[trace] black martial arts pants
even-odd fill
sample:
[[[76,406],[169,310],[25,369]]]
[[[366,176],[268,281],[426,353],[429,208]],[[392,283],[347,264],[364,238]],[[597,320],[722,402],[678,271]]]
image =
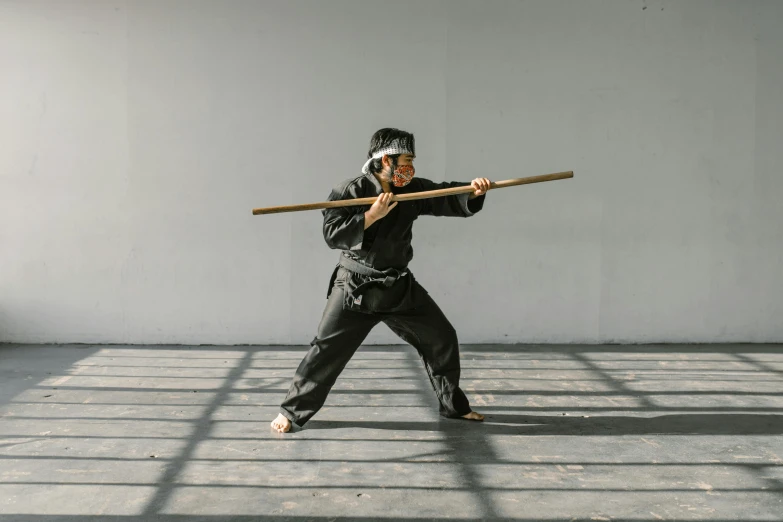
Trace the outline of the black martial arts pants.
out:
[[[335,286],[328,299],[316,337],[311,343],[311,347],[297,369],[287,395],[281,406],[280,412],[291,421],[301,427],[316,414],[323,405],[331,388],[351,358],[370,332],[379,322],[383,322],[402,339],[416,348],[423,361],[433,388],[440,404],[439,415],[450,418],[460,417],[471,412],[468,399],[459,387],[460,369],[459,346],[456,331],[431,297],[425,292],[416,308],[398,312],[370,314],[343,309],[344,289]]]

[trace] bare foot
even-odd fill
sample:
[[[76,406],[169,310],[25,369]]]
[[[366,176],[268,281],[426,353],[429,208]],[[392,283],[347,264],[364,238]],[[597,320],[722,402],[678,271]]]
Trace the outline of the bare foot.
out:
[[[280,433],[288,432],[291,428],[291,421],[281,414],[277,415],[279,416],[271,423],[271,428]]]
[[[468,414],[461,417],[468,420],[480,421],[484,421],[484,416],[474,411],[473,411]]]

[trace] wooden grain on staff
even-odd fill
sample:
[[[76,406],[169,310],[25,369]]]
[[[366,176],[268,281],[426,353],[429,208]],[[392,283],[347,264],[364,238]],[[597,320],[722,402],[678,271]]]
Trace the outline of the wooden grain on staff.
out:
[[[372,205],[378,197],[369,197],[344,200],[339,200],[315,203],[261,208],[253,209],[252,214],[257,215],[334,208],[351,206]],[[471,193],[476,190],[470,185],[466,186],[403,194],[393,196],[392,200],[401,202],[422,199],[441,197],[458,194]],[[555,180],[573,178],[573,170],[557,173],[513,179],[491,183],[490,190]]]

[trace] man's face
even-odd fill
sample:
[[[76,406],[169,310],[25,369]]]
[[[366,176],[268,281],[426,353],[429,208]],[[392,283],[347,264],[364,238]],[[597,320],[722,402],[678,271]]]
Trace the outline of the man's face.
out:
[[[397,165],[413,165],[413,164],[415,158],[416,157],[410,154],[401,154],[398,159],[397,161]]]
[[[383,172],[386,176],[390,177],[396,166],[410,165],[414,165],[415,156],[410,154],[402,154],[397,158],[396,165],[394,164],[394,160],[389,156],[384,156],[382,162],[384,166],[384,170]]]

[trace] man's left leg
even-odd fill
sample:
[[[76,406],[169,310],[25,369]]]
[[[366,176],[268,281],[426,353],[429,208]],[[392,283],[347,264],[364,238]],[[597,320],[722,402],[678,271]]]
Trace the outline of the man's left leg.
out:
[[[467,397],[459,386],[460,370],[459,344],[456,331],[438,306],[430,296],[426,295],[421,306],[407,311],[397,312],[383,318],[384,323],[401,338],[416,348],[423,361],[433,388],[440,403],[440,415],[451,418],[466,418],[472,420],[483,420],[483,416],[471,410]]]

